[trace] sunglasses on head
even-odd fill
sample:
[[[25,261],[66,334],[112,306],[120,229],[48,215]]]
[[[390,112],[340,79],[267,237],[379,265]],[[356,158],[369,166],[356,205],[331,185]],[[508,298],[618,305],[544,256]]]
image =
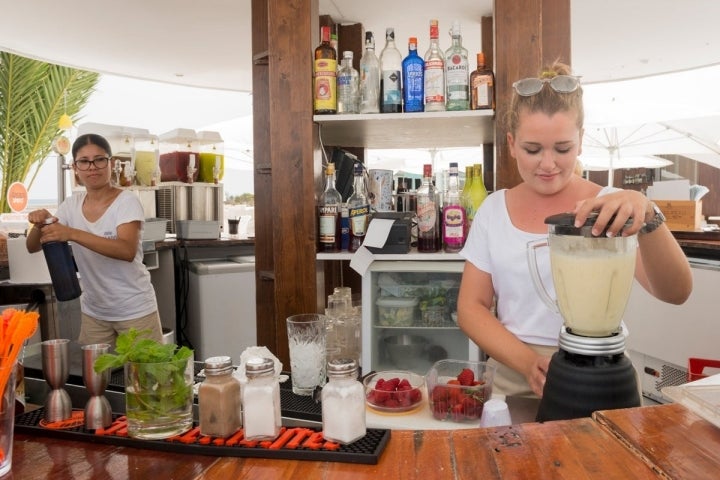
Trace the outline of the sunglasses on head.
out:
[[[532,96],[538,94],[543,88],[545,84],[549,84],[554,91],[560,93],[571,93],[577,90],[580,85],[580,81],[578,77],[567,75],[558,75],[551,78],[527,78],[519,80],[513,83],[513,87],[518,95],[523,96]]]

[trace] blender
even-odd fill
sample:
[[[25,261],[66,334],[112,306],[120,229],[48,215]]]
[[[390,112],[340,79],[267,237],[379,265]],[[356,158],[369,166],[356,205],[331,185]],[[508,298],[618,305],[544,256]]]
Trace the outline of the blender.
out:
[[[559,338],[559,350],[552,356],[536,420],[541,421],[587,417],[597,410],[634,407],[641,404],[635,369],[625,353],[625,334],[620,323],[632,288],[636,261],[637,235],[608,237],[603,232],[598,236],[593,236],[591,230],[598,215],[594,212],[579,229],[574,226],[575,216],[569,212],[546,217],[545,223],[549,225],[548,239],[528,243],[528,260],[533,281],[541,298],[554,312],[559,312],[564,321]],[[553,301],[540,278],[536,253],[538,248],[547,246],[549,250],[552,277],[557,301]]]

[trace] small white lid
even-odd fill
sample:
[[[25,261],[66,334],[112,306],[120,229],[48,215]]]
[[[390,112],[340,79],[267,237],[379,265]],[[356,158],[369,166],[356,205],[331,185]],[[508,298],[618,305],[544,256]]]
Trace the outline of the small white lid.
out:
[[[419,299],[416,297],[398,297],[384,296],[377,299],[376,305],[382,307],[410,307],[415,306],[419,303]]]

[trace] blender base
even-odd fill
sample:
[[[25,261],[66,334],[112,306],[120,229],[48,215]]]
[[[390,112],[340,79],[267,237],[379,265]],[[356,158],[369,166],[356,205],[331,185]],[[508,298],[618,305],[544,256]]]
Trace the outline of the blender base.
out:
[[[638,386],[636,372],[629,358],[624,353],[595,356],[570,353],[561,349],[553,355],[550,363],[546,382],[536,418],[538,422],[589,417],[594,411],[621,408],[639,407],[641,402]]]

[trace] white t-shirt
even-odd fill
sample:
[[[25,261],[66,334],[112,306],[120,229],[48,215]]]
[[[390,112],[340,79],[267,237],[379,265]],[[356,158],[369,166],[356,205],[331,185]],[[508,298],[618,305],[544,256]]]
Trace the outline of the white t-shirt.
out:
[[[539,234],[522,231],[513,225],[507,210],[505,189],[491,193],[484,201],[474,218],[467,242],[459,254],[477,268],[491,275],[495,291],[497,316],[503,325],[523,342],[537,345],[556,346],[563,323],[561,315],[549,307],[541,298],[533,282],[528,261],[528,243],[547,238],[547,233]],[[535,249],[539,277],[550,298],[554,301],[556,297],[550,264],[549,248],[541,247]],[[611,187],[605,187],[597,194],[599,196],[618,190]]]
[[[553,346],[557,345],[560,330],[563,323],[562,317],[550,309],[541,299],[534,286],[528,264],[527,255],[527,244],[532,241],[548,238],[546,234],[528,233],[517,228],[512,224],[507,209],[505,198],[505,190],[499,190],[489,195],[481,205],[474,218],[468,239],[460,254],[477,268],[491,275],[495,291],[497,315],[502,324],[522,341],[531,344]],[[538,270],[542,282],[551,298],[556,298],[551,274],[549,252],[548,248],[537,248],[536,255]]]
[[[82,289],[81,306],[83,312],[95,318],[110,321],[119,321],[138,318],[149,314],[157,310],[157,302],[149,272],[142,262],[143,258],[142,245],[138,242],[135,256],[132,262],[111,258],[97,253],[78,244],[71,244],[80,275],[80,284]],[[144,212],[139,200],[131,191],[122,191],[97,222],[89,222],[82,213],[82,207],[87,192],[74,193],[59,206],[56,215],[60,223],[107,238],[117,238],[117,226],[134,221],[141,221],[144,228]]]

